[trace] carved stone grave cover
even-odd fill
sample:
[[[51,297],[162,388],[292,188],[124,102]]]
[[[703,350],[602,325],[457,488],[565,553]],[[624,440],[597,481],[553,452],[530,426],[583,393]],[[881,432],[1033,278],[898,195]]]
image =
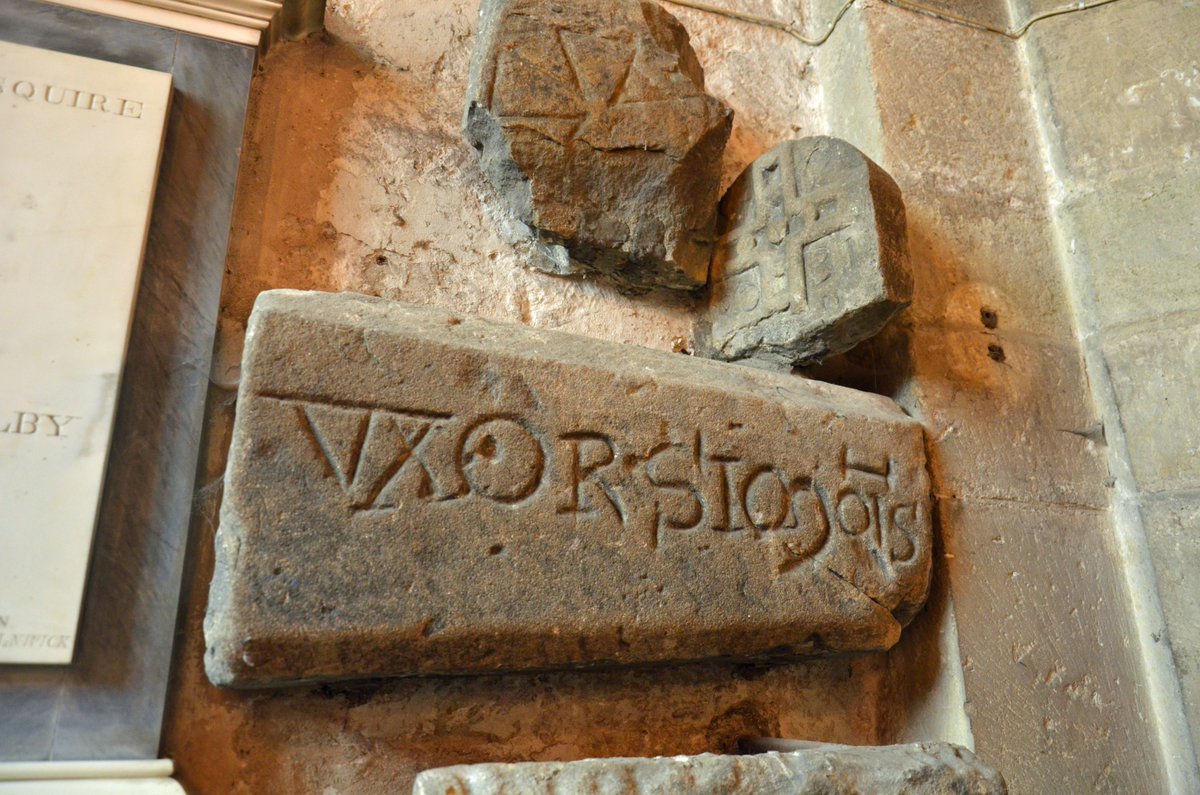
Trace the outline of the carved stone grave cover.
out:
[[[323,679],[446,672],[475,672],[887,649],[926,598],[930,566],[929,488],[921,427],[885,398],[784,375],[353,295],[275,291],[262,294],[250,321],[206,629],[209,676],[220,685],[250,686]]]

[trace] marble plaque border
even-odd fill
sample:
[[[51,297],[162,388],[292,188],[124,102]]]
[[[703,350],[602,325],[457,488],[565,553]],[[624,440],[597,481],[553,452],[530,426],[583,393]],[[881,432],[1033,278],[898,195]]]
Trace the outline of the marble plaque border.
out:
[[[137,759],[157,757],[169,678],[205,402],[249,90],[257,52],[252,48],[30,0],[5,0],[0,5],[0,40],[173,73],[174,88],[150,229],[81,618],[75,660],[70,666],[0,666],[0,761]]]

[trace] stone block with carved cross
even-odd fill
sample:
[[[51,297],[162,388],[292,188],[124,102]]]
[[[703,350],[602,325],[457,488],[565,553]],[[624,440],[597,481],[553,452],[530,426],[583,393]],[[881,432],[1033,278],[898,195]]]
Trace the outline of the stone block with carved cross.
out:
[[[828,136],[786,141],[753,161],[721,200],[721,236],[712,267],[709,303],[697,327],[697,349],[702,355],[729,361],[746,360],[751,363],[784,368],[818,362],[826,356],[843,352],[876,333],[911,301],[912,281],[908,260],[905,212],[899,188],[886,172],[849,143]]]
[[[805,750],[738,755],[701,755],[652,758],[609,758],[564,762],[492,763],[446,767],[425,771],[414,782],[413,795],[500,795],[505,792],[526,795],[557,795],[561,793],[593,793],[597,795],[854,795],[1007,795],[1004,778],[964,748],[946,743],[927,743],[874,747],[861,747],[801,742]]]
[[[921,427],[886,398],[780,374],[347,294],[274,292],[261,295],[249,324],[206,627],[208,676],[219,685],[256,686],[323,679],[647,663],[708,658],[751,658],[889,648],[926,598],[931,557],[929,489]]]
[[[631,292],[658,287],[689,290],[704,286],[713,249],[722,155],[732,124],[732,111],[705,92],[703,71],[681,24],[651,0],[483,0],[470,74],[463,133],[480,152],[482,169],[533,243],[532,265],[559,274],[602,273]]]

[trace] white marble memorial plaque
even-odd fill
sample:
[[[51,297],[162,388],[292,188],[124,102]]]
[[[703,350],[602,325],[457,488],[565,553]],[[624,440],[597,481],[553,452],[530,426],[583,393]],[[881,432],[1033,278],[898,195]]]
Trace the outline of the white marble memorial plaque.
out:
[[[0,339],[0,663],[67,663],[71,661],[150,213],[170,93],[170,74],[0,42]]]

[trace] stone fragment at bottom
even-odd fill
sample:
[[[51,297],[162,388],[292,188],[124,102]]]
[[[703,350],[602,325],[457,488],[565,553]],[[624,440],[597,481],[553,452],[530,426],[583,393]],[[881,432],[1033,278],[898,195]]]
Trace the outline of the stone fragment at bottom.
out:
[[[799,751],[730,756],[707,754],[675,757],[591,759],[573,762],[462,765],[425,771],[416,778],[412,795],[472,795],[590,793],[597,795],[847,795],[1004,795],[1008,792],[1003,777],[964,748],[942,742],[874,747],[819,745]]]

